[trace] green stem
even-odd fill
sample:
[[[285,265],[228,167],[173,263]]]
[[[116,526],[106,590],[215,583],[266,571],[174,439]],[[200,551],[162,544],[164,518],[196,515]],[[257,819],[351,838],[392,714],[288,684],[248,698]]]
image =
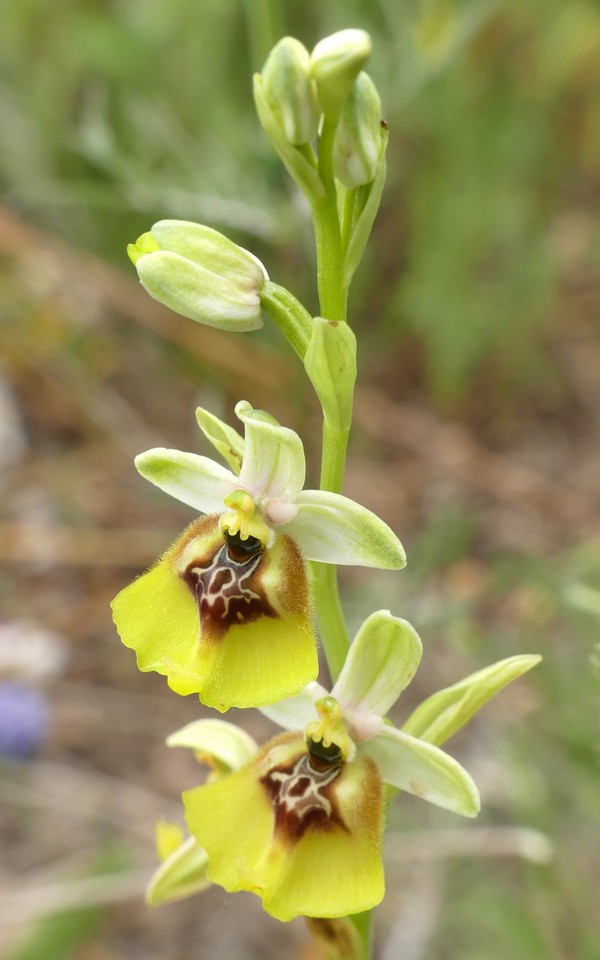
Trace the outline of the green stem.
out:
[[[266,280],[260,293],[261,307],[276,323],[298,356],[303,361],[310,341],[312,325],[312,319],[309,313],[297,299],[285,288]]]
[[[347,190],[344,197],[341,222],[341,244],[342,256],[344,256],[349,245],[352,234],[356,196],[357,190]]]
[[[244,7],[253,70],[259,70],[271,49],[277,41],[285,32],[282,28],[279,6],[274,0],[246,0]]]
[[[330,121],[324,120],[319,142],[318,161],[318,172],[325,189],[325,195],[321,198],[313,199],[311,205],[315,234],[317,261],[317,279],[321,314],[325,319],[342,321],[346,321],[347,299],[342,280],[342,269],[343,263],[339,220],[337,205],[337,192],[333,170],[333,149],[336,125]]]
[[[362,913],[354,915],[348,918],[351,920],[360,936],[362,949],[359,960],[371,960],[372,952],[372,937],[373,931],[372,927],[373,911],[371,910]]]
[[[325,197],[312,200],[311,208],[315,231],[318,287],[321,315],[325,319],[347,322],[347,287],[344,283],[342,243],[348,244],[353,198],[344,206],[345,237],[341,235],[336,186],[333,169],[333,149],[336,125],[325,119],[321,132],[318,154],[318,169],[320,178],[325,187]],[[337,679],[344,663],[350,644],[350,640],[340,598],[336,566],[313,562],[313,592],[316,616],[323,646],[332,681]],[[320,489],[340,493],[343,485],[349,429],[340,430],[324,417],[323,426]],[[349,918],[354,925],[360,938],[360,957],[356,960],[370,960],[372,953],[372,915],[370,911]]]

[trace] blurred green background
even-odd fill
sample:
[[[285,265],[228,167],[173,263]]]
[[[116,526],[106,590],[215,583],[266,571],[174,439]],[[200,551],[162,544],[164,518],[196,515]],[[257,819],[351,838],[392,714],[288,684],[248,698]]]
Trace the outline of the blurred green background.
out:
[[[192,423],[195,402],[229,419],[241,396],[270,410],[302,433],[316,473],[319,419],[299,369],[273,328],[233,338],[170,316],[144,296],[124,255],[125,245],[161,217],[206,221],[255,251],[274,278],[317,312],[311,229],[307,211],[270,148],[253,111],[250,79],[280,35],[293,34],[311,48],[320,37],[350,25],[370,30],[375,51],[369,69],[380,90],[390,132],[389,178],[373,237],[351,291],[350,316],[360,340],[360,371],[346,492],[380,512],[404,538],[410,565],[400,576],[350,571],[342,579],[352,625],[380,605],[406,617],[420,630],[427,654],[399,718],[421,697],[496,659],[518,652],[541,652],[545,662],[450,744],[483,789],[483,814],[470,839],[445,832],[465,826],[407,799],[393,807],[393,830],[413,834],[412,843],[394,842],[377,936],[381,960],[596,960],[600,957],[599,848],[600,624],[598,407],[600,402],[600,67],[600,9],[594,0],[342,0],[291,2],[268,0],[55,0],[2,0],[0,42],[0,343],[0,492],[0,600],[5,620],[50,628],[68,653],[68,664],[45,684],[54,715],[48,741],[32,761],[1,766],[0,948],[10,960],[213,957],[229,960],[311,955],[302,923],[282,927],[260,913],[258,900],[214,890],[193,901],[148,912],[139,899],[152,859],[152,826],[157,814],[178,816],[178,795],[200,777],[190,758],[166,751],[164,736],[202,712],[192,698],[176,699],[156,676],[140,676],[114,634],[108,611],[109,598],[158,554],[190,518],[187,510],[148,489],[132,470],[131,455],[156,443],[203,451]],[[505,826],[541,831],[554,847],[547,863],[539,835],[501,832]],[[243,718],[257,736],[266,735],[266,720]],[[19,671],[0,660],[0,677]]]

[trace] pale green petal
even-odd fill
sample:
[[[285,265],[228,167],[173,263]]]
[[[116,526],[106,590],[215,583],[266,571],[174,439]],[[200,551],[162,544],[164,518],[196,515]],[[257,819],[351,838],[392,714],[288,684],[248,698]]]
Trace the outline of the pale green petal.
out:
[[[237,479],[233,473],[209,458],[191,453],[162,448],[154,448],[135,457],[135,466],[141,475],[166,493],[202,513],[215,513],[224,511],[223,497],[234,489]]]
[[[273,499],[287,503],[294,503],[304,484],[305,474],[305,459],[302,443],[298,435],[290,429],[279,425],[273,418],[259,410],[254,410],[247,401],[240,401],[235,408],[236,414],[245,426],[245,438],[244,457],[240,478],[243,486],[251,492],[256,501]]]
[[[197,407],[196,412],[196,418],[199,426],[205,436],[226,461],[234,474],[238,476],[240,472],[244,453],[244,439],[236,430],[202,407]]]
[[[303,731],[308,723],[319,718],[315,706],[315,701],[328,695],[328,691],[315,681],[310,683],[297,695],[279,701],[273,704],[258,709],[273,722],[285,730],[296,731]]]
[[[390,726],[386,726],[375,736],[361,745],[361,750],[369,755],[377,764],[383,780],[395,787],[413,794],[439,806],[468,817],[476,817],[480,808],[479,792],[472,778],[456,760],[434,745],[420,740]]]
[[[345,710],[356,709],[365,713],[384,716],[414,676],[422,656],[422,645],[418,634],[407,621],[392,616],[389,611],[382,610],[374,613],[362,624],[349,650],[344,666],[332,691],[332,696],[340,702]]]
[[[189,837],[168,856],[155,872],[146,891],[146,900],[148,904],[153,906],[172,901],[182,899],[205,889],[211,885],[207,875],[208,865],[208,856],[193,837]]]
[[[209,757],[221,768],[228,773],[237,770],[247,762],[258,750],[258,746],[252,737],[241,727],[223,720],[209,718],[193,721],[167,737],[166,742],[169,747],[187,747],[202,755]]]
[[[461,681],[432,695],[417,707],[403,726],[405,732],[434,744],[441,745],[462,727],[494,696],[503,688],[535,666],[542,658],[538,655],[519,655],[505,659],[472,674]]]
[[[400,569],[406,565],[406,557],[402,545],[388,525],[372,512],[344,496],[326,491],[305,490],[297,497],[298,515],[284,527],[285,532],[295,539],[304,555],[309,560],[341,565],[355,565],[388,569]]]

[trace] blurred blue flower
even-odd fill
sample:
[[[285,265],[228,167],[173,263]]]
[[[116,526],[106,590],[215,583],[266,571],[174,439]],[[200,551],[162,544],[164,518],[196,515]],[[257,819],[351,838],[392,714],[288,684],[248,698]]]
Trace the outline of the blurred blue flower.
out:
[[[2,681],[0,685],[0,760],[29,760],[45,740],[49,724],[49,708],[47,699],[37,690],[26,684],[14,681]]]

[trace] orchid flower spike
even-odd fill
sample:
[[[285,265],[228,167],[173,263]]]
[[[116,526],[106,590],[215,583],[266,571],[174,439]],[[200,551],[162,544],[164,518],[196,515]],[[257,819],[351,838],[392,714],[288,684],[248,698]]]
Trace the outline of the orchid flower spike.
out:
[[[139,669],[165,674],[172,689],[181,694],[199,693],[201,701],[222,711],[232,707],[260,706],[294,694],[318,675],[316,640],[312,624],[305,560],[398,569],[405,565],[404,549],[391,529],[373,513],[344,496],[324,491],[304,490],[305,458],[301,440],[295,432],[279,425],[273,418],[242,400],[235,409],[245,428],[245,438],[201,408],[196,414],[202,430],[228,462],[230,470],[203,456],[159,448],[136,457],[136,466],[141,475],[169,494],[206,515],[193,522],[155,566],[120,593],[112,603],[113,616],[123,643],[136,651]]]
[[[438,747],[470,720],[492,697],[539,662],[539,655],[520,655],[501,660],[432,695],[416,708],[399,731],[382,717],[414,675],[421,655],[421,642],[411,625],[380,610],[367,619],[358,632],[339,679],[330,694],[317,683],[310,683],[300,694],[261,711],[289,732],[271,739],[261,750],[244,730],[223,720],[199,719],[168,737],[168,746],[188,748],[211,769],[205,785],[183,794],[190,834],[186,840],[180,830],[167,849],[159,842],[162,862],[152,880],[146,897],[151,904],[182,898],[215,882],[229,891],[248,890],[261,896],[265,909],[282,921],[298,915],[333,918],[372,908],[384,895],[381,851],[386,783],[462,815],[475,816],[479,806],[478,791],[466,771]]]
[[[416,671],[422,653],[421,640],[409,623],[381,610],[368,618],[357,634],[339,678],[330,694],[317,683],[311,683],[298,695],[261,711],[288,731],[274,738],[243,766],[230,775],[183,793],[186,817],[191,834],[208,855],[207,877],[229,891],[248,890],[261,896],[265,910],[285,922],[299,915],[334,918],[369,910],[383,898],[384,888],[381,842],[383,832],[385,783],[470,818],[479,811],[479,792],[463,766],[439,748],[391,726],[382,719]]]

